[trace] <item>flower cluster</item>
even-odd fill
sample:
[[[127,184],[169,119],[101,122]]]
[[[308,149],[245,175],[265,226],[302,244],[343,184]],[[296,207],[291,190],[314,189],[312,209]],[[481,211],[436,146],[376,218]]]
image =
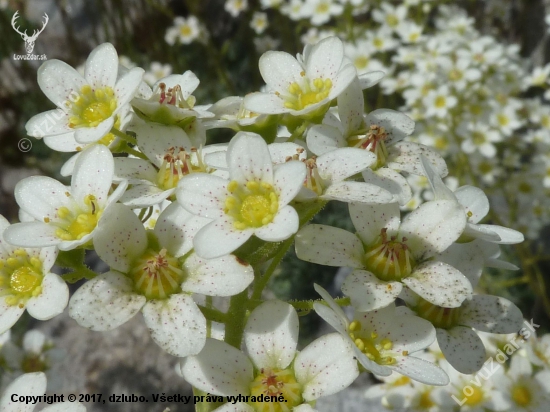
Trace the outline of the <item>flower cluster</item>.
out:
[[[379,82],[384,74],[378,70],[360,73],[346,56],[343,41],[329,36],[296,56],[271,50],[260,57],[259,66],[266,90],[199,106],[193,93],[200,81],[191,71],[157,80],[150,88],[143,80],[143,69],[119,67],[114,46],[105,43],[91,52],[83,76],[61,61],[49,60],[39,69],[38,84],[57,107],[56,127],[45,133],[39,125],[51,112],[37,115],[28,122],[26,129],[56,151],[76,152],[60,171],[70,178],[70,187],[50,177],[28,177],[15,188],[21,223],[0,222],[0,333],[9,329],[25,309],[37,319],[49,319],[65,310],[82,326],[97,331],[113,330],[141,311],[152,338],[164,351],[181,358],[180,374],[196,388],[220,396],[245,398],[219,407],[217,411],[313,411],[317,399],[344,389],[364,370],[386,377],[394,372],[427,385],[446,385],[450,380],[444,369],[419,354],[436,340],[448,362],[461,373],[474,373],[484,365],[486,349],[478,333],[510,334],[520,329],[523,319],[518,307],[504,298],[473,293],[485,266],[511,267],[499,259],[499,244],[521,243],[523,234],[503,226],[479,224],[490,208],[482,190],[468,184],[451,191],[442,180],[448,173],[447,163],[437,150],[412,140],[416,123],[401,111],[379,108],[366,113],[363,91]],[[335,329],[298,352],[298,314],[291,304],[276,300],[262,302],[262,292],[284,255],[294,243],[299,259],[323,265],[352,268],[341,289],[346,297],[336,300],[318,286],[321,301],[299,303],[313,309]],[[355,233],[327,225],[307,224],[328,202],[347,202]],[[411,175],[428,179],[433,197],[407,213],[401,209],[412,200]],[[94,249],[110,270],[97,274],[83,264],[84,250]],[[226,127],[236,132],[227,144],[209,144],[209,131]],[[398,8],[375,17],[391,24],[404,13]],[[73,271],[61,277],[50,272],[54,262]],[[228,298],[228,310],[222,311],[211,302],[213,297]],[[86,280],[70,298],[66,281]],[[350,320],[340,306],[351,306],[355,312]],[[445,116],[439,108],[428,116]]]

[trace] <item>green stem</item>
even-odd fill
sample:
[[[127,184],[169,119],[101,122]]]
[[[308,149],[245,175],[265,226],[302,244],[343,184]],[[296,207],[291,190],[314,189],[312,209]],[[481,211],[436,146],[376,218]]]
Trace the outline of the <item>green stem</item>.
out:
[[[199,308],[207,320],[209,322],[214,321],[220,323],[225,323],[228,318],[226,314],[214,308],[206,306],[198,305]]]
[[[116,136],[120,138],[126,142],[135,145],[137,145],[137,142],[135,138],[125,133],[120,131],[114,127],[113,127],[110,132],[111,133]]]
[[[229,310],[226,315],[225,332],[225,342],[233,346],[239,350],[246,321],[246,313],[248,297],[248,289],[239,294],[231,297]]]

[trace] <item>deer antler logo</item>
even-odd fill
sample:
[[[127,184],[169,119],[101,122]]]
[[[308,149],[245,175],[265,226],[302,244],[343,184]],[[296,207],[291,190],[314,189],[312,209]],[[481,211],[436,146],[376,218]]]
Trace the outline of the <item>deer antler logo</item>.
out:
[[[15,31],[20,34],[22,38],[25,42],[25,46],[27,54],[32,54],[35,44],[35,42],[38,36],[44,29],[49,21],[49,17],[45,12],[44,17],[44,22],[42,28],[39,30],[34,30],[33,35],[29,37],[26,32],[21,32],[19,28],[20,27],[16,27],[16,21],[18,17],[18,11],[16,11],[12,18],[11,24]]]

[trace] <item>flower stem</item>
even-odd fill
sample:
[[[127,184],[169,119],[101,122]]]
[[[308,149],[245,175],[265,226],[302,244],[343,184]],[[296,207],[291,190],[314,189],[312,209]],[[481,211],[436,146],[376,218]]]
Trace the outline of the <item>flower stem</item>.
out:
[[[137,145],[137,142],[135,138],[125,133],[120,131],[114,127],[113,127],[110,132],[111,133],[116,136],[120,138],[126,142],[135,145]]]

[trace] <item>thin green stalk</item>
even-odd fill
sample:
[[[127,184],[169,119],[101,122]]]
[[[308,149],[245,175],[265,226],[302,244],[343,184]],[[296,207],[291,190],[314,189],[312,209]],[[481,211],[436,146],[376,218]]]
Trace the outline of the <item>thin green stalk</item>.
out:
[[[135,138],[125,133],[120,131],[114,127],[113,127],[110,132],[111,133],[120,138],[126,142],[135,145],[137,145],[137,142]]]

